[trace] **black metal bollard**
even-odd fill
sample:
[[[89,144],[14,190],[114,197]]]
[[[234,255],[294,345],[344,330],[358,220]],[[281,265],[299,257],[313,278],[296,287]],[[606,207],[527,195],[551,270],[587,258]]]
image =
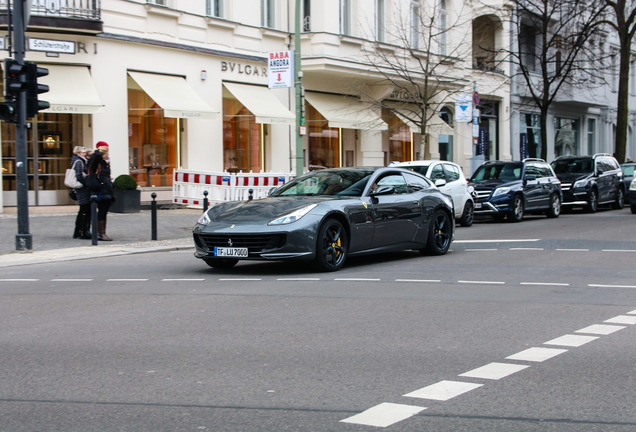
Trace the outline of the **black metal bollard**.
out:
[[[98,245],[98,236],[97,203],[97,195],[92,194],[90,197],[91,205],[91,235],[92,245]]]
[[[253,194],[254,190],[250,188],[248,191],[248,199],[249,201],[253,200]]]
[[[209,191],[205,190],[203,192],[204,197],[203,202],[203,212],[207,211],[209,205],[208,196],[208,192]]]
[[[152,200],[151,205],[151,240],[157,240],[157,204],[156,200],[157,194],[153,192],[151,195]]]

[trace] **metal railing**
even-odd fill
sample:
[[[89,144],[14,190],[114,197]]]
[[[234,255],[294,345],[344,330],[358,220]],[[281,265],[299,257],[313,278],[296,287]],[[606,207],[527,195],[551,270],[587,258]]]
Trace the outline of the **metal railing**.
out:
[[[60,18],[68,18],[92,20],[100,20],[101,16],[101,0],[33,0],[31,11],[31,16],[40,16]],[[9,8],[9,0],[0,0],[0,11],[5,10]]]

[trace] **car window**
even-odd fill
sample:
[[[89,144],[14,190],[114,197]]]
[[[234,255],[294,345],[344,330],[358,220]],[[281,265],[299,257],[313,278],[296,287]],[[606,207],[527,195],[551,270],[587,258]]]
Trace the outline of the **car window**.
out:
[[[432,168],[430,179],[434,182],[437,180],[446,180],[446,179],[443,168],[441,164],[437,164]]]
[[[541,177],[541,173],[540,169],[538,165],[533,163],[527,163],[525,167],[524,176],[528,176],[532,175],[538,178]]]
[[[554,177],[554,174],[551,167],[550,166],[546,164],[541,166],[542,176],[545,177]]]
[[[376,192],[380,187],[385,186],[390,186],[394,187],[394,194],[403,194],[408,192],[406,181],[401,174],[391,174],[385,176],[381,178],[373,185],[372,192]]]
[[[608,157],[608,158],[605,159],[609,169],[614,170],[620,169],[620,167],[616,159]]]
[[[479,167],[470,180],[477,183],[493,180],[499,180],[507,182],[521,179],[521,171],[522,165],[518,162],[510,162],[512,163],[498,164],[486,164]]]
[[[428,180],[419,176],[408,173],[403,173],[406,180],[409,192],[414,192],[420,190],[424,190],[429,188],[433,185]]]
[[[445,172],[446,172],[447,179],[449,182],[456,181],[460,179],[460,172],[458,167],[454,165],[448,164],[443,164]]]
[[[424,164],[422,165],[412,165],[404,166],[401,168],[405,168],[413,171],[425,176],[427,176],[427,172],[430,166],[430,164]]]
[[[335,171],[329,170],[320,170],[306,174],[291,181],[273,192],[271,196],[328,195],[361,195],[372,171],[373,170],[359,170],[353,171],[339,170]]]
[[[635,167],[634,165],[623,165],[625,166],[621,166],[622,171],[625,176],[633,176]]]
[[[589,158],[566,159],[554,161],[552,164],[552,167],[556,174],[579,174],[592,173],[594,169],[593,159],[588,157]]]

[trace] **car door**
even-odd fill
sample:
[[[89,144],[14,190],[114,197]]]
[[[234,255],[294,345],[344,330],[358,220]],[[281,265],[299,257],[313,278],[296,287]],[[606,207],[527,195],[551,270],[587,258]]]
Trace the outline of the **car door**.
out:
[[[378,248],[404,242],[411,242],[416,238],[420,221],[422,217],[422,210],[419,202],[409,192],[406,181],[400,173],[392,173],[379,178],[373,185],[371,189],[371,201],[374,226],[372,248]],[[374,194],[381,191],[384,186],[393,187],[392,192],[383,194]]]
[[[597,177],[598,199],[599,203],[603,203],[611,200],[612,176],[610,172],[611,168],[605,161],[603,157],[597,157],[595,160],[595,168]]]
[[[545,195],[544,185],[542,183],[542,178],[541,171],[537,163],[531,162],[527,162],[525,165],[523,181],[524,185],[524,193],[526,200],[526,209],[533,209],[547,205],[547,198]]]
[[[456,216],[461,216],[466,198],[467,194],[467,184],[460,174],[459,167],[448,163],[443,163],[443,165],[447,183],[445,187],[447,188],[448,192],[444,192],[451,196],[454,206]]]

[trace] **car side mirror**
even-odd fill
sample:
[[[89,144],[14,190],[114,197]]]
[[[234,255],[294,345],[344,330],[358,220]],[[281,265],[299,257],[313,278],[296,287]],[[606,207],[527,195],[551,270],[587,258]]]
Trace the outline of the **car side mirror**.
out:
[[[445,179],[437,179],[434,184],[438,187],[442,187],[446,185],[447,183]]]
[[[375,196],[386,195],[394,194],[396,189],[392,186],[384,185],[386,186],[380,186],[376,191],[371,193],[370,196],[375,197]]]

